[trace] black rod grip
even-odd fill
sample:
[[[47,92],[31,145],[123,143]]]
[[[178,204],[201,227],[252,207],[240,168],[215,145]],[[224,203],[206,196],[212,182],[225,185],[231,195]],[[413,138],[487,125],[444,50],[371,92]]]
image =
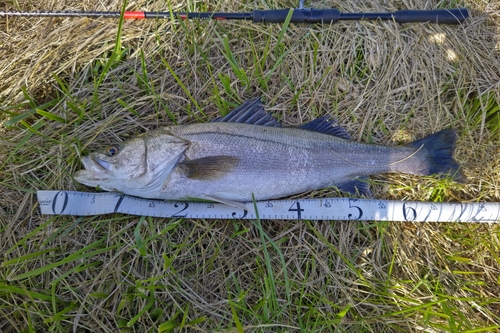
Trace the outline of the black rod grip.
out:
[[[340,12],[335,9],[293,9],[293,13],[290,22],[293,23],[336,23],[340,16]],[[254,10],[252,13],[253,22],[260,23],[260,22],[271,23],[284,23],[290,10],[288,9],[281,9],[279,10]]]
[[[465,8],[457,9],[421,10],[402,10],[391,13],[342,13],[336,9],[293,9],[292,16],[290,22],[293,23],[325,23],[323,24],[335,23],[341,20],[394,20],[399,23],[424,22],[428,22],[442,24],[459,24],[469,17],[469,11]],[[284,23],[290,9],[281,9],[279,10],[254,10],[252,13],[252,20],[256,23]]]
[[[459,24],[463,22],[469,15],[469,11],[465,8],[460,8],[458,9],[450,9],[428,10],[401,10],[394,13],[394,20],[399,23],[422,22],[428,22],[442,24]]]

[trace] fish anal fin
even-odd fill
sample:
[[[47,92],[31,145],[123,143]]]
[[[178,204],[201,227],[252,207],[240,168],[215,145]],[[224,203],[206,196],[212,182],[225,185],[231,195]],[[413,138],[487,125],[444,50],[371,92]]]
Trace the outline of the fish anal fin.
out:
[[[212,122],[242,123],[272,127],[281,127],[281,124],[276,121],[271,115],[266,112],[263,105],[259,99],[247,101],[226,115],[222,117],[212,120]]]
[[[312,121],[301,125],[298,128],[322,133],[331,135],[347,140],[353,140],[349,134],[344,127],[340,126],[337,121],[333,119],[328,115],[315,119]]]
[[[373,196],[371,191],[369,187],[369,184],[368,179],[363,177],[338,185],[337,188],[342,191],[348,193],[355,195],[361,195],[369,198]]]
[[[240,158],[233,156],[208,156],[202,158],[184,161],[178,164],[184,171],[187,178],[199,180],[212,180],[222,178],[234,169],[239,164]]]

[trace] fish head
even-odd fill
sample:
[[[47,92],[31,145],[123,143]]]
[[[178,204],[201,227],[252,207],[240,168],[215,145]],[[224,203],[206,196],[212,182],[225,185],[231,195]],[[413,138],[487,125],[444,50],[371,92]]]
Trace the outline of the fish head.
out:
[[[103,149],[94,152],[82,157],[81,161],[85,169],[78,171],[74,174],[74,179],[82,184],[108,191],[116,191],[128,194],[146,197],[159,189],[177,163],[183,159],[185,151],[189,144],[186,140],[178,138],[164,131],[153,132],[119,143],[113,144]]]

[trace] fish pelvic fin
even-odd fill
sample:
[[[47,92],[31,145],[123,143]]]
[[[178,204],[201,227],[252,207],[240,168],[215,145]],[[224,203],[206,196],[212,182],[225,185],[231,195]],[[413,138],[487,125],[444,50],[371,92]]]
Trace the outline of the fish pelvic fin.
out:
[[[235,201],[230,199],[231,195],[228,193],[224,193],[218,192],[220,193],[209,194],[211,195],[205,195],[204,198],[230,206],[241,209],[248,212],[252,212],[254,211],[253,206],[251,203],[247,203]]]
[[[201,198],[193,197],[186,197],[178,201],[196,202],[199,203],[219,203],[234,207],[240,209],[245,210],[248,212],[252,212],[254,211],[252,203],[247,203],[235,201],[230,199],[231,195],[230,193],[219,193],[221,192],[210,195],[206,195]]]
[[[417,150],[421,149],[425,149],[426,153],[426,160],[429,166],[424,175],[431,175],[436,174],[443,178],[450,177],[457,182],[466,183],[467,179],[460,168],[460,166],[453,158],[457,136],[457,130],[449,128],[451,129],[445,129],[409,144],[409,146],[415,147]]]
[[[178,164],[184,171],[187,178],[199,180],[212,180],[221,178],[229,173],[238,165],[240,160],[238,157],[230,156],[210,156],[192,160],[184,161]]]

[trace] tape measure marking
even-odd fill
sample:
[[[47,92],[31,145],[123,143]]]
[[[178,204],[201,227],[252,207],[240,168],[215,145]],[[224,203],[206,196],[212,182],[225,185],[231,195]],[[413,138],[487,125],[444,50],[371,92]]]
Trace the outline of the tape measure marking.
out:
[[[433,222],[473,222],[496,223],[500,222],[500,203],[442,203],[403,201],[345,198],[328,198],[324,199],[275,200],[256,202],[260,219],[315,220],[360,220],[383,221]],[[171,218],[253,219],[257,218],[252,203],[248,204],[249,209],[245,210],[217,203],[212,203],[168,201],[138,198],[111,192],[95,193],[68,191],[38,191],[37,195],[42,214],[86,216],[114,213]]]

